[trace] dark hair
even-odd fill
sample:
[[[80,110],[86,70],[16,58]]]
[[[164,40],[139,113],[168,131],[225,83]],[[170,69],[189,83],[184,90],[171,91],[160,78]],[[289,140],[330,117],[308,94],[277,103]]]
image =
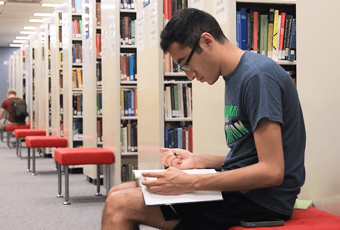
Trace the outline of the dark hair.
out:
[[[179,10],[173,15],[171,19],[167,24],[160,36],[161,40],[160,45],[164,53],[167,53],[170,45],[174,42],[176,42],[188,47],[193,48],[193,47],[200,37],[202,33],[207,32],[211,34],[215,40],[222,44],[224,43],[225,39],[227,39],[218,23],[214,17],[207,13],[198,9],[190,8]],[[200,53],[203,51],[199,45],[196,49],[196,52]]]

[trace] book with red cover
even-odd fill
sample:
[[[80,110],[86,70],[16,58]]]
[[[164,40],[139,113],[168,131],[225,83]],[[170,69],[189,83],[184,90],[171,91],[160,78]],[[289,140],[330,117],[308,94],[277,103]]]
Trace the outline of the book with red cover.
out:
[[[284,38],[285,28],[286,14],[287,13],[283,12],[279,15],[281,15],[281,19],[280,32],[279,45],[278,60],[282,60],[283,46]]]
[[[258,48],[258,25],[259,27],[258,22],[258,13],[259,12],[255,11],[253,13],[253,51],[256,52],[257,52]]]

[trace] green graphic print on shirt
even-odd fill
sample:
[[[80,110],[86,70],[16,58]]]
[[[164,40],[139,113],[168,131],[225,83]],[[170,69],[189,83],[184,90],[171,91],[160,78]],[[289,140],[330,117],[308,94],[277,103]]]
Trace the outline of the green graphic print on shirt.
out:
[[[246,128],[245,127],[241,121],[242,120],[237,121],[233,124],[230,124],[229,116],[230,117],[237,117],[239,107],[235,105],[225,105],[225,126],[226,138],[227,144],[230,144],[244,136],[248,133],[249,133],[249,130]]]

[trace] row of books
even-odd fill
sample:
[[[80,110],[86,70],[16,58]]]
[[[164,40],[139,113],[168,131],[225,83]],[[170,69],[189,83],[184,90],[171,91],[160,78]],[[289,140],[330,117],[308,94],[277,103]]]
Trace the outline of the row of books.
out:
[[[163,54],[164,73],[178,73],[182,72],[183,73],[179,68],[180,68],[180,66],[174,62],[172,58],[168,52],[167,54]]]
[[[121,88],[120,91],[120,100],[121,116],[129,117],[130,116],[137,116],[138,114],[138,107],[137,98],[138,90],[136,89],[129,89]]]
[[[73,118],[73,131],[74,139],[83,139],[83,119],[79,118],[75,118],[74,120]]]
[[[136,0],[119,0],[121,1],[120,5],[120,9],[135,9]]]
[[[72,44],[72,57],[73,63],[82,63],[82,44],[78,42],[74,44]]]
[[[172,16],[177,10],[187,8],[188,6],[188,1],[186,0],[163,0],[163,6],[164,22],[164,26],[166,25],[169,20],[170,20]]]
[[[82,20],[80,19],[76,19],[71,22],[72,32],[72,38],[81,38],[82,32]]]
[[[61,50],[60,49],[58,57],[59,59],[59,69],[63,68],[62,67],[63,55],[63,51]]]
[[[101,61],[97,60],[96,63],[96,72],[97,86],[102,86],[102,65]]]
[[[81,68],[77,68],[74,70],[72,70],[72,85],[73,89],[79,89],[83,87],[82,81],[83,83],[82,76],[82,70]]]
[[[121,151],[123,153],[133,152],[137,152],[137,145],[138,147],[137,140],[137,127],[138,129],[137,121],[136,121],[127,120],[122,122],[120,131]]]
[[[165,118],[191,118],[192,116],[192,87],[191,83],[177,83],[175,84],[170,82],[165,84],[164,96]]]
[[[121,45],[135,45],[135,20],[128,16],[125,16],[120,18],[120,35]]]
[[[101,34],[97,33],[96,36],[96,56],[99,57],[101,56]]]
[[[138,165],[136,164],[123,164],[121,167],[121,180],[122,182],[126,182],[135,180],[133,170],[138,170]]]
[[[97,115],[102,115],[102,92],[97,92],[96,99],[97,97],[97,104],[96,102],[97,106]]]
[[[293,15],[289,15],[284,12],[279,12],[279,10],[269,9],[269,12],[263,12],[255,11],[251,9],[242,8],[237,12],[236,23],[236,35],[238,47],[244,50],[248,50],[265,55],[275,60],[287,60],[292,61],[296,59],[296,19],[293,18]]]
[[[81,14],[82,12],[82,1],[80,0],[72,0],[71,5],[72,3],[72,13],[74,13]]]
[[[96,6],[96,12],[97,26],[101,26],[101,3],[98,3],[97,1]]]
[[[137,81],[137,60],[136,53],[121,53],[120,60],[121,82],[122,81]]]
[[[97,142],[102,142],[103,140],[102,124],[102,120],[101,118],[97,118]]]
[[[166,126],[164,129],[164,147],[167,148],[177,148],[189,150],[191,153],[193,150],[193,141],[192,130],[192,126],[184,127],[177,127],[171,128],[173,127]]]
[[[73,115],[80,116],[83,114],[83,95],[74,95],[72,96],[73,100]]]

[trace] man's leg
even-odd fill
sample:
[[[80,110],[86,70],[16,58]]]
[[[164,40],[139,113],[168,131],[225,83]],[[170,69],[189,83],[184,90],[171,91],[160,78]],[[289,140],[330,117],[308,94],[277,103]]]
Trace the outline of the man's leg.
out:
[[[102,218],[102,230],[117,229],[123,230],[128,229],[138,229],[139,224],[142,224],[165,230],[169,229],[170,230],[174,228],[179,222],[178,220],[165,221],[162,213],[159,206],[145,206],[144,200],[141,189],[136,187],[136,182],[128,182],[117,186],[111,189],[108,195],[105,205]]]

